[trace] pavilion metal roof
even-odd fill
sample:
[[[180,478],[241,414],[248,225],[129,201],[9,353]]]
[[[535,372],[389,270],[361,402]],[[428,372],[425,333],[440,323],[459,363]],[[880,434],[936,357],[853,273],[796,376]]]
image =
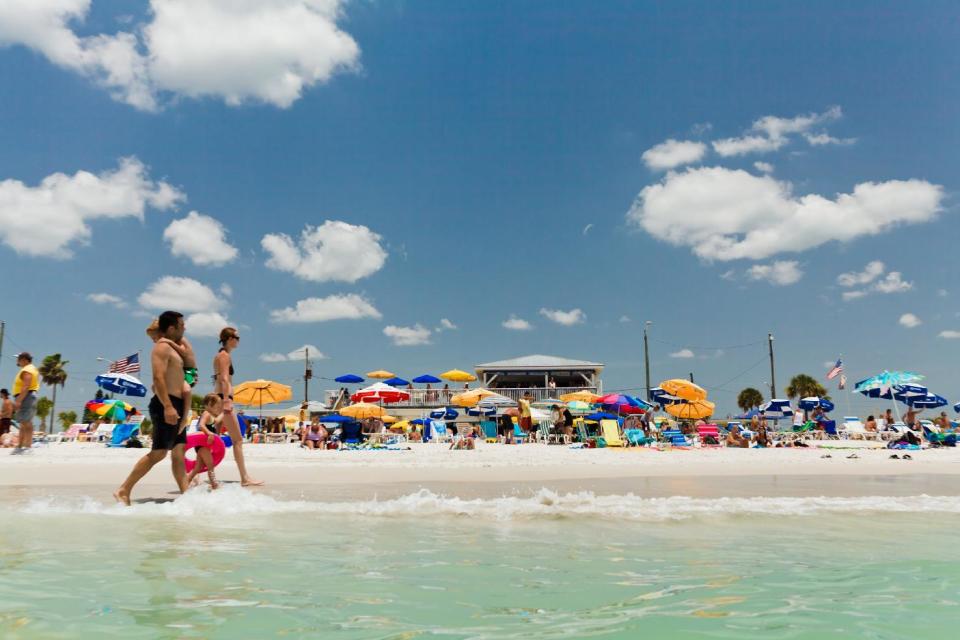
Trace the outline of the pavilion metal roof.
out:
[[[594,370],[603,369],[603,363],[552,356],[535,354],[504,360],[474,365],[478,371],[491,370]]]

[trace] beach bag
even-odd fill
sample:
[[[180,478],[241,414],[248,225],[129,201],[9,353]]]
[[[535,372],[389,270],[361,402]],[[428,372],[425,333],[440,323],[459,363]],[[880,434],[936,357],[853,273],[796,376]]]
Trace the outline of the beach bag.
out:
[[[606,441],[603,437],[600,437],[596,438],[596,447],[599,448],[605,448],[607,445]]]
[[[127,440],[125,444],[125,448],[143,448],[143,443],[136,437],[132,437]]]

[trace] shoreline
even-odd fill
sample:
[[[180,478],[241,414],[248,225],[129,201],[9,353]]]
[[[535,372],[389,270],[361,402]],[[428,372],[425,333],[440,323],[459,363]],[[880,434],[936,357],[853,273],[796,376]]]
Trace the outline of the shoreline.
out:
[[[307,451],[295,445],[257,445],[244,448],[253,474],[267,483],[265,487],[251,490],[278,498],[326,501],[392,499],[427,489],[434,494],[470,498],[534,495],[542,489],[560,493],[592,492],[597,495],[633,494],[642,497],[856,497],[861,496],[960,495],[960,449],[909,451],[914,460],[893,460],[888,457],[897,452],[883,449],[704,449],[661,451],[646,449],[580,450],[536,444],[513,446],[480,444],[476,451],[451,451],[443,444],[414,444],[405,451]],[[109,449],[97,444],[72,443],[42,446],[28,456],[8,458],[0,450],[0,503],[42,496],[86,496],[105,502],[144,451],[133,449]],[[134,500],[175,498],[167,460],[157,465],[135,488]],[[239,480],[230,453],[218,469],[218,480],[229,483]]]

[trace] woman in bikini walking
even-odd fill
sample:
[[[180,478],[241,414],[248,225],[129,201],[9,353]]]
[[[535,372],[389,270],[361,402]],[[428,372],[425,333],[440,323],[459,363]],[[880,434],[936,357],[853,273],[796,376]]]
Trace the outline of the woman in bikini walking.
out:
[[[222,400],[222,423],[226,428],[231,439],[234,456],[240,474],[242,486],[255,486],[262,485],[263,481],[251,479],[246,469],[243,452],[243,439],[237,417],[233,410],[232,379],[235,372],[232,363],[231,352],[238,346],[240,338],[238,331],[232,327],[226,327],[220,333],[219,339],[221,346],[213,361],[214,379],[214,392],[218,394]]]

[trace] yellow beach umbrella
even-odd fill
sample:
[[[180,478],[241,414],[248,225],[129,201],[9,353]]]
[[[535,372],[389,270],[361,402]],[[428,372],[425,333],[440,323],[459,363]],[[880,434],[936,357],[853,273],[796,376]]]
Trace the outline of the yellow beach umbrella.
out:
[[[705,400],[695,400],[693,401],[668,405],[664,408],[666,412],[679,419],[703,419],[707,418],[713,414],[715,409],[715,403]]]
[[[580,390],[582,391],[571,392],[559,396],[560,400],[567,402],[577,401],[580,402],[595,403],[602,397],[587,390]]]
[[[476,376],[464,371],[456,369],[451,370],[443,373],[438,376],[443,379],[455,382],[470,382],[478,380]]]
[[[462,407],[471,407],[476,406],[483,398],[500,395],[485,388],[479,388],[454,395],[451,399],[451,404]]]
[[[233,387],[233,398],[235,403],[246,405],[260,406],[289,400],[293,398],[291,387],[277,382],[261,379],[250,381],[245,381]]]
[[[683,379],[672,379],[661,382],[659,386],[669,394],[689,401],[705,400],[707,396],[706,390],[690,381]]]
[[[397,429],[401,429],[406,432],[407,431],[411,431],[412,427],[407,419],[402,421],[396,422],[392,425],[392,428]]]
[[[396,417],[391,415],[383,414],[385,415],[380,416],[380,420],[386,424],[390,424],[397,423],[400,419]]]
[[[389,379],[397,377],[394,373],[384,370],[375,370],[377,371],[368,372],[366,375],[368,378],[381,379]]]
[[[339,414],[357,419],[375,418],[379,418],[386,415],[386,410],[376,404],[366,403],[357,403],[341,409]]]

